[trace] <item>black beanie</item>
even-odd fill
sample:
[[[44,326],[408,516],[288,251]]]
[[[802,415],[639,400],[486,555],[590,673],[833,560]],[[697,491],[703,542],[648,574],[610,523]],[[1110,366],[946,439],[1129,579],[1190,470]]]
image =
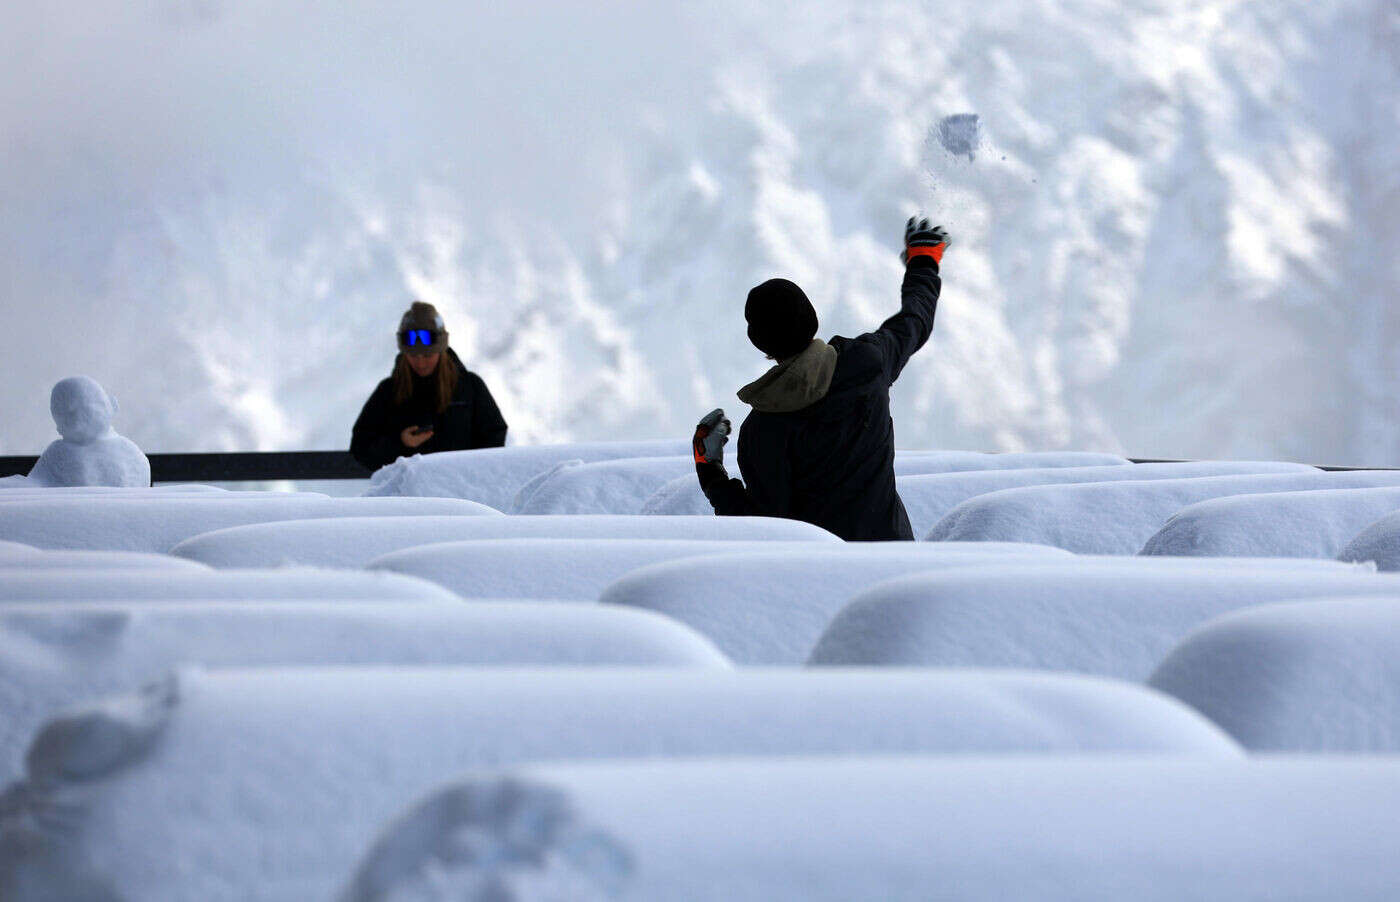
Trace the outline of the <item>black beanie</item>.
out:
[[[816,334],[818,323],[816,312],[806,295],[798,285],[786,279],[772,279],[755,287],[749,292],[745,307],[749,338],[758,349],[774,359],[781,360],[797,355],[807,348]]]

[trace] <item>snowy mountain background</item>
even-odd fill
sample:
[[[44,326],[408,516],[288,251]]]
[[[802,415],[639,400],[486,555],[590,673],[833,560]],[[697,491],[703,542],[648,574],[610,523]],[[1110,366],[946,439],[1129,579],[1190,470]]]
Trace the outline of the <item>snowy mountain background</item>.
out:
[[[869,330],[896,308],[902,220],[924,211],[954,234],[934,339],[895,386],[895,417],[900,445],[998,450],[1080,448],[1152,456],[1290,458],[1320,463],[1400,464],[1400,146],[1400,0],[837,2],[810,4],[556,2],[503,11],[491,5],[353,0],[94,0],[74,9],[39,5],[9,11],[0,38],[0,333],[0,451],[36,452],[53,436],[46,395],[55,380],[80,372],[98,378],[123,404],[117,427],[150,452],[344,447],[357,409],[391,364],[396,317],[415,296],[439,305],[461,357],[487,380],[512,425],[512,442],[682,436],[714,405],[744,412],[732,393],[766,366],[744,337],[742,302],[752,284],[779,274],[803,284],[820,311],[823,335]],[[951,155],[937,139],[944,116],[977,114],[983,141],[972,158]]]

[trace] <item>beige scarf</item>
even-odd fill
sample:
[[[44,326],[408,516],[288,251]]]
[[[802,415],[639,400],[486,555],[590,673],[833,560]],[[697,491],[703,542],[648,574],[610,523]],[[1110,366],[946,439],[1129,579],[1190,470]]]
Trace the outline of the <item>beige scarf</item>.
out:
[[[798,411],[810,406],[825,397],[830,387],[838,357],[837,351],[821,340],[815,338],[803,352],[776,365],[757,380],[742,388],[738,393],[738,399],[760,412],[781,413]]]

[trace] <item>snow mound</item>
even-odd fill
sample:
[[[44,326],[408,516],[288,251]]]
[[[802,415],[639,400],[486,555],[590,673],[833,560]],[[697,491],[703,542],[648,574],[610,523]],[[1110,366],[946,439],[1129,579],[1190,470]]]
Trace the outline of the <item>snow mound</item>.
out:
[[[698,484],[693,458],[684,457],[652,457],[648,458],[631,458],[559,467],[534,489],[513,512],[519,514],[636,514],[657,489],[671,481],[687,476]]]
[[[62,603],[80,601],[134,600],[165,601],[235,600],[240,601],[304,600],[428,601],[460,604],[458,597],[427,581],[383,572],[299,569],[209,571],[202,569],[189,572],[178,570],[87,570],[77,571],[0,569],[0,603],[25,602]]]
[[[1400,471],[1357,471],[1220,476],[1199,478],[1033,486],[998,491],[963,502],[938,522],[926,537],[933,541],[1014,541],[1053,545],[1081,553],[1136,555],[1150,537],[1180,509],[1194,503],[1223,496],[1311,490],[1400,486]]]
[[[81,775],[84,804],[70,833],[37,837],[43,848],[61,847],[82,860],[122,898],[183,902],[254,899],[266,902],[332,898],[383,826],[413,800],[469,769],[538,760],[657,756],[846,754],[864,752],[1153,752],[1216,760],[1239,758],[1240,747],[1198,714],[1165,695],[1110,681],[1015,673],[804,672],[788,670],[393,668],[356,668],[182,671],[167,695],[174,700],[155,725],[124,728],[132,736],[118,749],[95,748],[105,738],[94,731],[73,736],[54,755],[50,741],[31,747],[26,778],[8,791],[36,810],[66,796]],[[472,831],[455,832],[457,850],[475,844]],[[61,718],[40,729],[40,741],[57,729]],[[130,699],[117,699],[102,710],[134,706]]]
[[[166,552],[183,539],[221,528],[252,523],[335,517],[414,515],[500,515],[497,511],[469,501],[440,498],[338,498],[289,496],[248,499],[237,497],[240,493],[228,493],[229,497],[208,498],[187,497],[89,500],[76,498],[11,502],[0,509],[0,539],[19,541],[42,548]]]
[[[219,567],[259,567],[289,564],[308,566],[359,568],[384,554],[416,546],[462,540],[522,538],[749,540],[762,540],[775,536],[772,518],[717,517],[712,514],[704,517],[644,517],[632,515],[518,516],[471,518],[448,516],[348,518],[286,521],[225,528],[187,539],[171,549],[171,554]],[[804,523],[794,527],[780,526],[778,535],[812,541],[840,542],[834,535]]]
[[[465,776],[439,789],[389,825],[359,866],[341,900],[464,899],[481,884],[501,888],[496,898],[556,898],[528,895],[528,888],[568,875],[588,893],[558,898],[751,902],[864,899],[909,902],[932,899],[1073,900],[1080,902],[1295,899],[1385,900],[1400,894],[1400,863],[1394,854],[1394,813],[1400,802],[1400,764],[1392,759],[1289,758],[1226,762],[1132,757],[1074,758],[891,756],[887,757],[556,762]],[[494,799],[509,798],[518,823],[556,825],[533,857],[483,854],[520,843],[515,823],[499,824]],[[464,834],[479,841],[470,845],[453,841]]]
[[[6,541],[0,541],[0,555],[6,558],[10,558],[22,555],[29,555],[39,553],[39,549],[22,543]]]
[[[666,483],[657,489],[644,501],[639,510],[641,514],[651,516],[680,515],[699,516],[714,515],[713,506],[700,488],[694,472],[687,476],[681,476]]]
[[[1091,466],[1107,471],[1119,467],[1129,468],[1129,461],[1116,455],[1085,452],[1034,452],[997,454],[961,451],[897,451],[894,465],[899,491],[907,506],[917,535],[923,535],[937,518],[926,518],[928,523],[920,525],[905,493],[906,486],[914,479],[943,474],[989,471],[995,473],[1040,472],[1057,472],[1063,469],[1076,470]],[[651,515],[692,515],[713,514],[713,508],[701,490],[693,471],[659,486],[640,506],[639,513]]]
[[[45,718],[84,699],[131,691],[160,678],[177,665],[232,666],[328,664],[444,665],[641,665],[728,668],[728,662],[707,639],[680,624],[649,612],[592,605],[487,604],[444,606],[437,604],[305,601],[295,605],[248,602],[148,603],[107,603],[72,605],[18,604],[0,606],[0,711],[0,782],[15,778],[25,744]]]
[[[1266,605],[1221,616],[1197,628],[1165,658],[1150,678],[1151,685],[1180,699],[1205,714],[1251,750],[1289,752],[1400,753],[1400,596],[1381,599],[1342,599]]]
[[[1380,571],[1400,571],[1400,511],[1386,516],[1369,525],[1350,541],[1338,555],[1340,561],[1374,562]]]
[[[461,541],[418,546],[387,554],[372,561],[367,567],[414,576],[434,582],[464,598],[489,598],[583,600],[594,601],[615,580],[634,569],[662,561],[754,550],[756,543],[771,550],[798,550],[814,548],[810,541],[786,541],[803,536],[799,531],[775,530],[766,543],[753,539],[742,541],[666,539],[514,539]],[[799,522],[773,519],[774,524]]]
[[[561,462],[539,473],[526,482],[517,492],[510,506],[502,510],[508,513],[516,513],[526,506],[538,488],[562,470],[584,465],[585,461],[578,459],[570,459]]]
[[[993,453],[958,451],[907,451],[896,453],[894,468],[897,476],[910,476],[954,472],[1034,468],[1057,468],[1095,466],[1130,465],[1127,459],[1114,454],[1064,451],[1041,452]]]
[[[202,563],[154,553],[68,550],[25,552],[9,555],[0,547],[0,569],[11,570],[128,570],[193,571],[205,572],[210,569]]]
[[[6,487],[0,481],[0,501],[28,500],[78,497],[96,499],[107,497],[118,498],[165,497],[191,495],[207,496],[216,494],[227,495],[232,493],[220,487],[195,484],[177,484],[131,487],[99,486],[67,486],[35,487],[30,485]],[[240,492],[239,497],[271,494],[287,495],[286,493]]]
[[[1187,506],[1172,517],[1143,547],[1142,555],[1206,556],[1260,556],[1334,558],[1359,531],[1383,516],[1400,509],[1400,487],[1270,493],[1219,498]]]
[[[151,482],[149,461],[135,444],[112,429],[111,421],[118,408],[117,404],[95,380],[84,375],[61,380],[53,386],[50,397],[50,410],[61,438],[49,444],[28,474],[28,484],[40,486],[149,486]]]
[[[1151,463],[1123,466],[1032,468],[927,474],[902,476],[897,483],[916,536],[925,536],[938,521],[959,504],[973,497],[1015,487],[1057,484],[1073,484],[1112,481],[1186,478],[1234,474],[1262,474],[1271,472],[1316,471],[1308,465],[1281,462],[1204,461],[1175,463]]]
[[[1236,561],[1195,561],[1192,565],[1153,569],[1134,566],[1134,562],[1087,562],[1076,568],[1014,563],[995,570],[981,568],[905,577],[885,582],[861,594],[837,614],[816,645],[808,663],[820,665],[1020,667],[1089,673],[1135,681],[1145,681],[1162,658],[1192,629],[1215,616],[1252,605],[1311,597],[1400,595],[1400,576],[1296,569],[1246,569],[1235,567]]]
[[[630,572],[608,586],[598,599],[603,603],[655,611],[687,624],[708,637],[738,664],[802,664],[833,616],[858,592],[894,576],[971,565],[999,566],[1004,562],[1030,558],[1076,560],[1066,552],[1046,546],[1000,545],[993,543],[861,543],[807,550],[753,551],[654,564]]]
[[[603,442],[481,449],[414,456],[400,459],[373,474],[367,495],[448,497],[476,501],[502,511],[510,510],[517,493],[537,475],[567,461],[591,462],[627,458],[684,456],[690,452],[689,440],[665,440],[640,442]]]

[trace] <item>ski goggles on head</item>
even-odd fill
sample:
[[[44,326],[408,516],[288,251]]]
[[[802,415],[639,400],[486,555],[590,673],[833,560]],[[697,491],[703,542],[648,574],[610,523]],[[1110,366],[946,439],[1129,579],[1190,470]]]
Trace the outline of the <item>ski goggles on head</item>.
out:
[[[406,330],[399,333],[399,340],[402,347],[411,353],[417,351],[426,353],[432,350],[432,346],[435,344],[438,334],[429,330],[419,329]]]

